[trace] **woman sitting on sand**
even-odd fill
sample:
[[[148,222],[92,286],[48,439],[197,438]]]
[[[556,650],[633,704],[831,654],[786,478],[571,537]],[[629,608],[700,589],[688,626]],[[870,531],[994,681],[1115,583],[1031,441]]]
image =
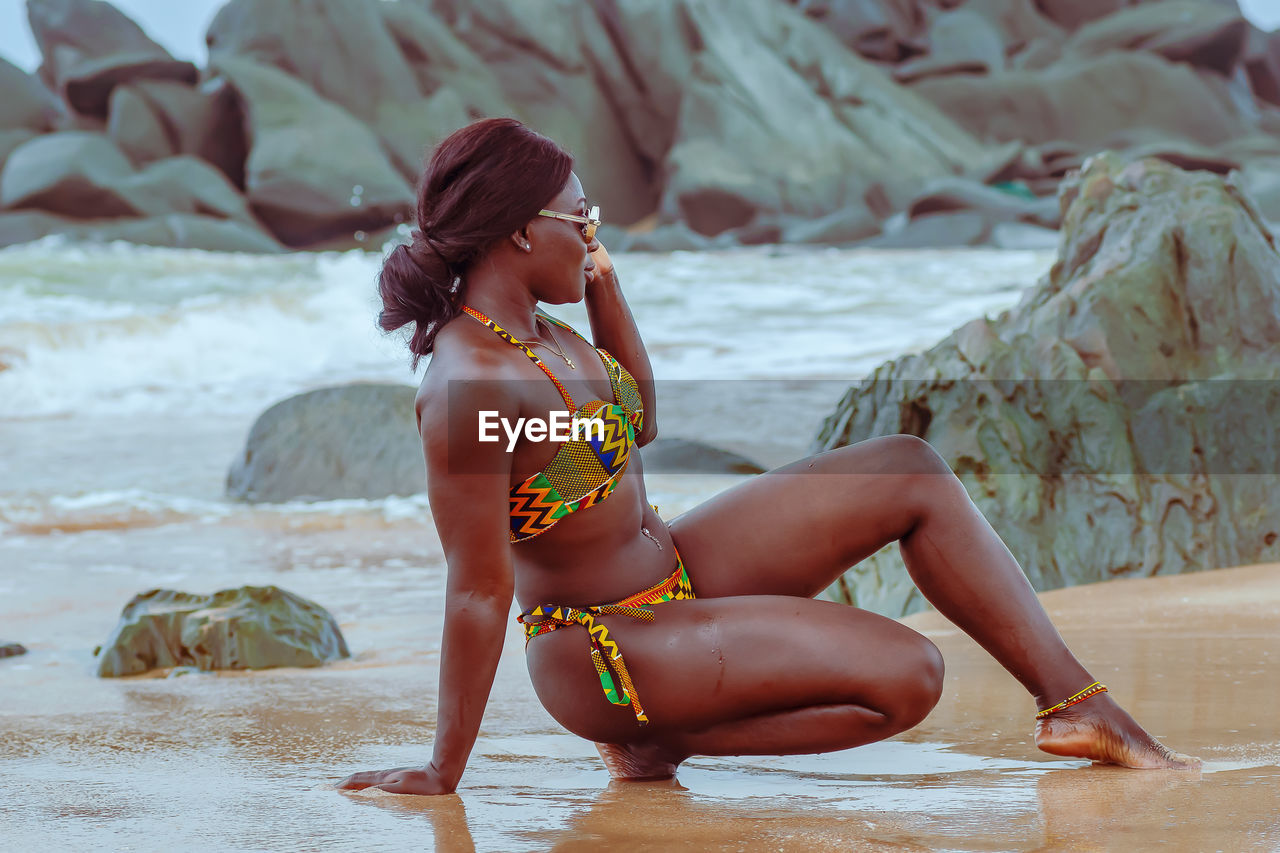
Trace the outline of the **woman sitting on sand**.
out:
[[[1122,710],[1066,647],[1013,558],[942,458],[923,440],[903,435],[876,438],[814,456],[756,477],[665,523],[647,501],[638,447],[654,439],[658,425],[651,365],[606,250],[594,237],[598,223],[565,151],[512,119],[480,120],[450,136],[434,151],[421,184],[414,241],[391,252],[380,275],[384,330],[415,324],[409,347],[416,357],[433,354],[416,402],[428,473],[430,505],[449,566],[435,748],[426,766],[353,774],[339,786],[421,794],[454,792],[473,747],[498,663],[513,595],[521,606],[530,675],[540,702],[567,730],[596,742],[609,772],[618,779],[669,778],[689,755],[818,754],[884,739],[921,723],[940,698],[944,661],[929,639],[888,618],[815,597],[851,566],[896,539],[916,587],[938,610],[976,640],[1022,683],[1037,703],[1036,744],[1049,753],[1138,768],[1192,767],[1197,760],[1171,753]],[[586,300],[594,344],[536,308]],[[567,425],[570,413],[588,422],[575,436],[554,441],[523,418]],[[508,432],[521,423],[524,437],[508,452]]]

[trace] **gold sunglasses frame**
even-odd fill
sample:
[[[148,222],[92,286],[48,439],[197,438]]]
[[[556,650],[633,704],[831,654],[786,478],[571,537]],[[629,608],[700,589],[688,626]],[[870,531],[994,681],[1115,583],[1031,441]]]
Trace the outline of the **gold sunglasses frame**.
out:
[[[598,228],[601,223],[599,206],[592,206],[585,217],[584,216],[543,209],[537,215],[576,223],[584,226],[583,233],[585,240],[593,239]]]

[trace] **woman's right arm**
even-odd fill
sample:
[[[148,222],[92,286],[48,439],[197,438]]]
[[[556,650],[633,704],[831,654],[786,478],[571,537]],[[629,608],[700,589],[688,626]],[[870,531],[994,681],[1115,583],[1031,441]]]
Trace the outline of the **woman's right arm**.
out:
[[[485,380],[461,378],[443,382],[420,398],[418,407],[428,478],[428,496],[448,567],[435,740],[432,758],[426,766],[355,774],[338,785],[347,789],[374,787],[397,793],[435,794],[452,792],[459,782],[478,733],[502,649],[514,588],[509,538],[508,497],[511,463],[505,440],[486,442],[479,441],[479,417],[484,410],[510,415],[520,409],[511,391],[512,383],[493,380],[490,372]]]

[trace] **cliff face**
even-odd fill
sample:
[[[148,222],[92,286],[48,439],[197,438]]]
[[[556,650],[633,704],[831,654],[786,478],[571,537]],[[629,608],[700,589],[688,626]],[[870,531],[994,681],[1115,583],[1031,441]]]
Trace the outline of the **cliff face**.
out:
[[[893,360],[850,389],[821,429],[816,448],[829,449],[879,435],[906,432],[926,438],[946,457],[1039,590],[1121,577],[1180,573],[1280,558],[1280,507],[1272,495],[1280,468],[1280,253],[1257,212],[1234,183],[1207,172],[1186,172],[1161,161],[1103,155],[1090,161],[1061,188],[1063,225],[1057,262],[1017,307],[995,318],[970,321],[925,353]],[[850,571],[832,591],[849,602],[894,616],[924,607],[892,546]]]

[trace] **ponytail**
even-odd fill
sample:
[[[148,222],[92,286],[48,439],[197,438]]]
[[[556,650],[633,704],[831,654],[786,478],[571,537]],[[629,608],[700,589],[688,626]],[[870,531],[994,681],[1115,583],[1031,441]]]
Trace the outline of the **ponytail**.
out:
[[[383,304],[378,320],[378,326],[388,333],[413,323],[414,329],[408,344],[412,357],[412,368],[416,370],[420,358],[431,352],[437,332],[462,311],[461,281],[446,258],[441,254],[439,245],[421,232],[414,230],[411,243],[397,245],[385,260],[380,274],[378,288]]]

